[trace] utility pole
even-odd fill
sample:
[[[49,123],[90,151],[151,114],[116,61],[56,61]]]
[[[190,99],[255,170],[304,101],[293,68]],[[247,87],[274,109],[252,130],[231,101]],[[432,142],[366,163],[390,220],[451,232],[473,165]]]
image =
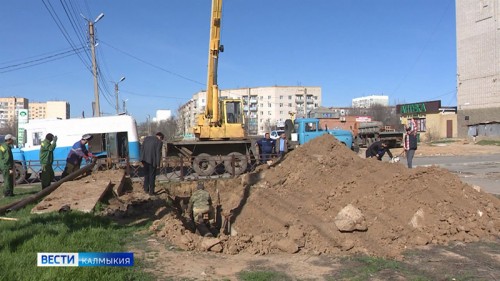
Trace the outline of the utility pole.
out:
[[[117,82],[113,82],[115,86],[115,92],[116,104],[115,109],[116,107],[116,112],[117,116],[119,113],[119,88],[118,84],[126,79],[124,78],[126,77],[121,77],[121,79]]]
[[[95,39],[94,24],[98,22],[104,15],[102,12],[94,21],[91,21],[82,16],[83,18],[87,20],[89,27],[90,44],[91,50],[92,60],[92,64],[94,80],[94,97],[95,101],[94,116],[99,118],[100,114],[99,92],[98,90],[98,78],[97,67],[95,49]]]
[[[122,103],[123,112],[126,114],[127,114],[126,103],[126,101],[129,99],[124,99],[126,100],[122,100],[123,105]]]

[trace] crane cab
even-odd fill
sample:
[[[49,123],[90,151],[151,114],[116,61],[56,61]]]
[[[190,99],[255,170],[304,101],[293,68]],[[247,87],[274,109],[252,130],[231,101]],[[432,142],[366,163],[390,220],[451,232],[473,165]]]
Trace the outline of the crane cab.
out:
[[[212,118],[204,114],[200,114],[198,117],[198,123],[196,127],[194,127],[194,133],[197,139],[202,140],[219,140],[242,139],[246,137],[246,132],[244,128],[245,122],[242,107],[242,99],[223,99],[219,101],[219,109],[218,111],[220,118],[216,119]]]

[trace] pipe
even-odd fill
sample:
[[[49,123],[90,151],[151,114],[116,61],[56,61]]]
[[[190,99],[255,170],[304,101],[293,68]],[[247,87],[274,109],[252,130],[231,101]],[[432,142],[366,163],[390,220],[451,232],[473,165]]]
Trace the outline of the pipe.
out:
[[[58,188],[61,185],[65,182],[70,181],[87,172],[91,171],[96,164],[96,160],[94,159],[91,164],[87,165],[84,167],[72,173],[60,180],[52,184],[46,188],[37,193],[26,198],[21,199],[21,200],[5,206],[0,207],[0,215],[6,212],[15,211],[20,209],[31,203],[36,201],[48,195]]]

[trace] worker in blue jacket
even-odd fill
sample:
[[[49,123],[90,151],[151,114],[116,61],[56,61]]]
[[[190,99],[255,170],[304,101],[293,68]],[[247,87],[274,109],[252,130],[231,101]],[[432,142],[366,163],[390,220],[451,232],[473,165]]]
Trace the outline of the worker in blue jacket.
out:
[[[265,137],[261,139],[256,142],[256,146],[259,148],[260,160],[261,163],[266,163],[271,157],[271,155],[275,150],[276,141],[270,138],[270,134],[269,133],[265,133]]]

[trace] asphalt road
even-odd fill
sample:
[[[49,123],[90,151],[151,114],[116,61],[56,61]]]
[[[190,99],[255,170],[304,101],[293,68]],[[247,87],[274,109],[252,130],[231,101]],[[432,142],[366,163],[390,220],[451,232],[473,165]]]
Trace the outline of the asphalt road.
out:
[[[447,169],[453,173],[457,174],[464,182],[481,187],[486,192],[500,195],[500,154],[491,154],[489,155],[463,156],[443,156],[421,157],[415,157],[413,160],[413,166],[427,166],[436,165]],[[406,164],[406,159],[402,157],[401,162]]]

